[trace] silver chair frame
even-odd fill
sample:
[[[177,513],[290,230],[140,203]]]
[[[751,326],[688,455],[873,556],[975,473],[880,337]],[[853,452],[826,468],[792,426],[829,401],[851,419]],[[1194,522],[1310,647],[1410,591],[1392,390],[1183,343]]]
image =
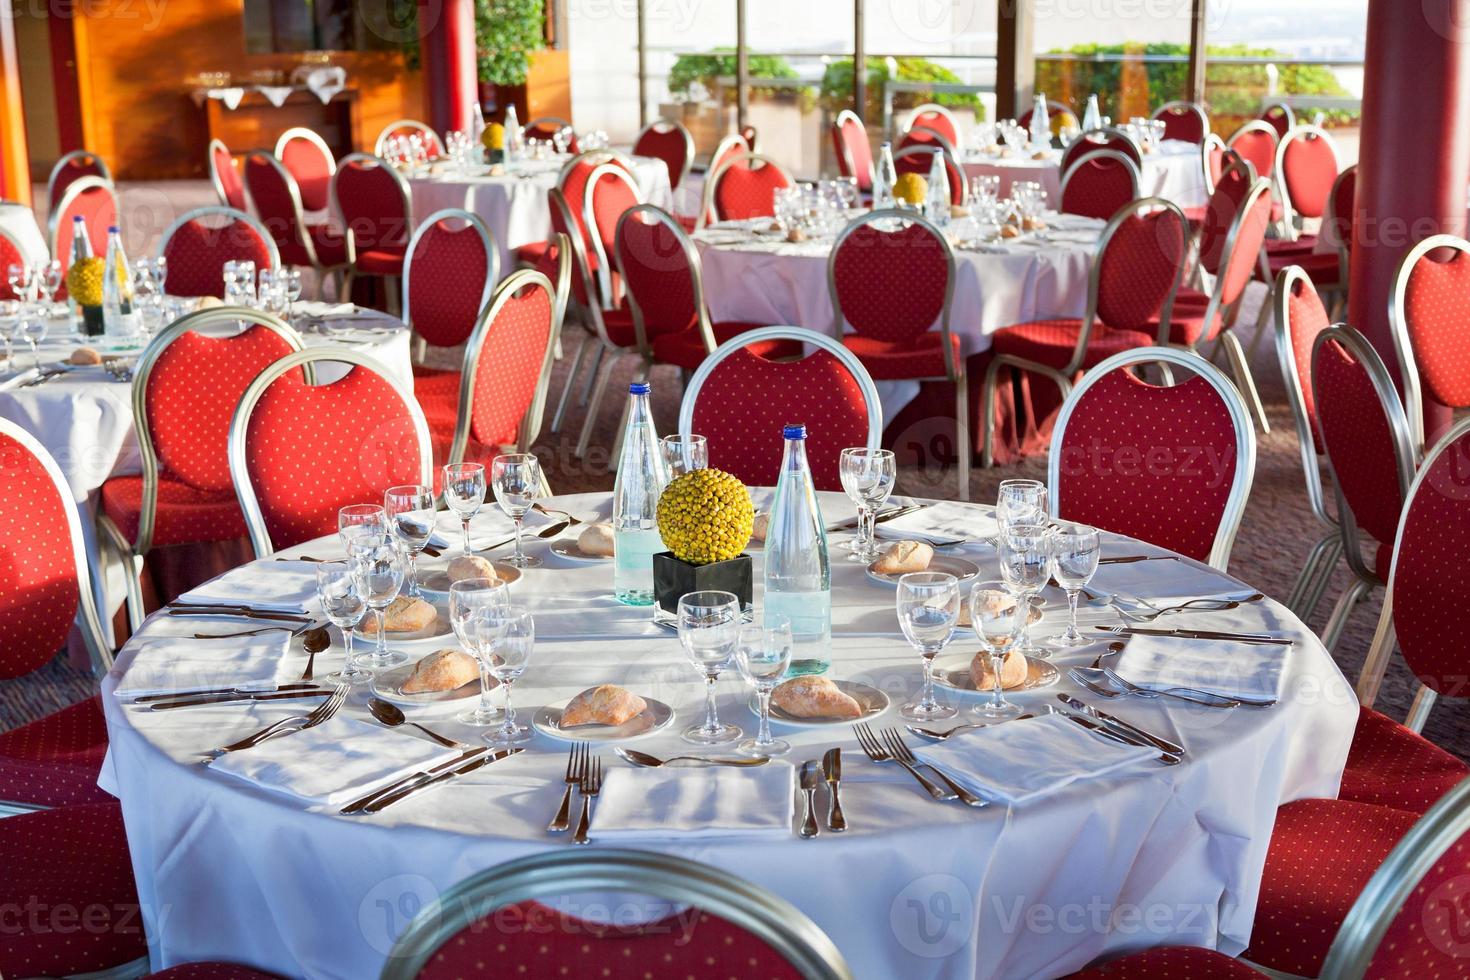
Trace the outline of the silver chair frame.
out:
[[[926,125],[911,126],[906,132],[894,152],[900,152],[915,148],[927,150],[936,148],[941,148],[947,151],[951,157],[957,156],[954,144],[941,131]],[[930,134],[931,139],[911,142],[904,146],[904,142],[911,135],[920,132]]]
[[[156,256],[162,256],[169,241],[180,228],[191,221],[212,217],[221,217],[233,222],[242,223],[251,228],[261,239],[269,255],[272,269],[279,268],[281,264],[278,248],[268,230],[255,218],[246,212],[227,206],[215,205],[201,207],[188,211],[169,225],[162,234],[155,252]]]
[[[47,219],[46,242],[48,253],[54,258],[61,260],[64,266],[70,266],[70,256],[58,255],[58,243],[62,217],[78,197],[91,190],[102,190],[111,198],[116,222],[120,221],[122,216],[118,197],[114,186],[110,180],[94,176],[84,176],[76,179],[67,186],[58,202],[54,202]]]
[[[250,210],[257,215],[262,214],[261,209],[254,199],[248,178],[250,161],[258,159],[268,163],[284,183],[291,199],[293,211],[292,219],[297,244],[303,248],[313,268],[319,275],[318,294],[322,294],[321,288],[327,275],[331,274],[336,278],[338,299],[347,297],[348,273],[355,258],[352,240],[344,235],[345,245],[345,260],[342,264],[328,266],[321,261],[305,220],[305,210],[301,199],[299,186],[294,177],[275,156],[262,150],[256,150],[245,154],[242,169],[242,182]],[[268,235],[268,239],[274,244],[274,238]]]
[[[584,162],[591,162],[595,166],[613,160],[621,161],[631,175],[634,165],[632,159],[629,155],[610,148],[601,148],[583,151],[573,156],[564,163],[558,172],[556,187],[564,191],[565,182],[572,169],[580,163]]]
[[[55,189],[57,180],[64,168],[73,160],[94,161],[99,172],[95,175],[83,175],[96,177],[106,182],[110,186],[114,183],[109,169],[101,156],[86,149],[79,149],[63,154],[54,165],[48,176],[47,182],[48,224],[50,223],[50,216],[58,212],[58,201]]]
[[[444,157],[446,153],[444,143],[436,131],[426,123],[415,119],[403,118],[390,123],[381,130],[375,141],[373,155],[381,157],[388,141],[393,136],[404,131],[412,131],[427,139],[437,157]]]
[[[334,174],[338,163],[332,150],[322,137],[313,130],[307,127],[292,127],[283,132],[275,143],[272,154],[278,161],[282,158],[285,147],[294,139],[302,139],[312,144],[324,155],[329,164],[329,168]]]
[[[965,170],[945,141],[938,146],[914,145],[898,150],[893,157],[895,164],[901,159],[926,155],[942,154],[945,160],[946,176],[949,180],[959,179],[959,201],[965,201],[968,195],[968,180]],[[951,203],[955,202],[954,193],[955,188],[951,187]]]
[[[236,156],[222,140],[215,138],[209,141],[207,152],[207,169],[211,184],[222,206],[233,207],[225,190],[216,159],[216,151],[221,150],[230,155],[232,162]],[[239,173],[242,196],[246,193],[243,173]]]
[[[1396,267],[1389,304],[1389,325],[1400,370],[1405,410],[1408,416],[1414,446],[1421,451],[1425,448],[1422,386],[1412,342],[1408,331],[1407,294],[1408,281],[1420,261],[1425,260],[1429,252],[1442,248],[1452,250],[1462,256],[1470,256],[1470,241],[1457,236],[1441,234],[1424,239],[1406,252]]]
[[[1151,120],[1163,120],[1166,114],[1175,113],[1184,113],[1196,116],[1201,124],[1201,144],[1211,133],[1211,126],[1209,118],[1202,106],[1195,102],[1187,100],[1173,100],[1160,105],[1150,116]]]
[[[549,850],[484,870],[459,883],[418,914],[401,935],[390,952],[380,980],[413,980],[441,946],[467,927],[503,907],[567,891],[638,893],[706,911],[748,932],[775,951],[808,980],[850,980],[852,974],[836,946],[804,913],[777,895],[724,871],[701,863],[644,851],[595,847],[573,851]]]
[[[1340,161],[1335,141],[1325,129],[1316,125],[1305,124],[1292,127],[1277,143],[1273,173],[1283,212],[1282,224],[1285,240],[1296,241],[1300,233],[1297,223],[1297,218],[1308,217],[1299,214],[1293,204],[1285,179],[1285,155],[1291,143],[1304,139],[1324,139],[1333,159],[1335,168],[1340,172]],[[1329,189],[1327,205],[1322,216],[1325,220],[1327,211],[1331,208],[1331,194]],[[1337,177],[1332,182],[1335,187]]]
[[[341,205],[339,195],[339,180],[344,168],[350,165],[363,164],[379,167],[390,176],[398,191],[402,202],[406,236],[405,241],[411,240],[415,226],[413,217],[411,191],[402,174],[380,157],[364,153],[351,153],[338,162],[331,179],[329,193],[331,210],[342,219],[349,260],[344,285],[344,292],[349,295],[353,281],[358,274],[356,267],[357,251],[354,232]],[[394,292],[399,276],[380,276],[385,282],[390,310],[394,310],[394,301],[397,300],[396,311],[401,311],[403,307],[401,294],[395,297]],[[404,263],[406,268],[408,253],[406,249]]]
[[[718,169],[708,176],[704,186],[704,192],[700,218],[696,225],[696,231],[723,219],[716,211],[714,201],[717,188],[727,172],[737,164],[744,164],[755,170],[754,164],[758,164],[762,167],[774,167],[786,182],[786,187],[794,187],[796,183],[791,173],[771,157],[758,153],[747,152],[731,156],[720,165]]]
[[[1053,433],[1048,460],[1048,507],[1052,517],[1063,518],[1059,511],[1059,498],[1061,457],[1066,429],[1077,406],[1092,386],[1113,371],[1153,363],[1170,368],[1179,367],[1204,379],[1214,390],[1224,404],[1234,426],[1236,439],[1236,464],[1231,486],[1207,564],[1223,572],[1228,570],[1229,558],[1253,481],[1256,463],[1256,438],[1246,405],[1240,393],[1223,373],[1196,352],[1159,346],[1139,348],[1114,355],[1096,365],[1073,390],[1061,409]]]
[[[834,315],[831,334],[838,344],[842,343],[847,319],[843,311],[835,276],[835,266],[838,254],[847,237],[863,226],[880,221],[894,221],[920,225],[937,241],[942,250],[947,266],[947,277],[944,300],[939,319],[939,324],[945,369],[945,377],[910,379],[921,381],[942,381],[954,383],[956,392],[956,447],[959,459],[959,499],[968,501],[973,450],[971,445],[968,389],[965,358],[955,356],[952,342],[951,314],[957,277],[957,264],[952,248],[943,233],[914,210],[892,208],[872,211],[853,220],[837,235],[828,257],[827,279]]]
[[[1133,151],[1128,155],[1133,157],[1135,164],[1141,168],[1144,155],[1138,141],[1126,131],[1116,126],[1095,127],[1081,133],[1064,149],[1060,163],[1063,170],[1068,170],[1075,161],[1085,154],[1104,149],[1115,149],[1115,144],[1120,141]],[[1102,137],[1103,141],[1097,140],[1092,137]]]
[[[1130,201],[1137,202],[1140,196],[1141,174],[1139,167],[1127,154],[1112,149],[1101,148],[1084,153],[1075,158],[1061,179],[1058,200],[1055,207],[1061,212],[1068,184],[1084,164],[1102,159],[1111,160],[1122,163],[1131,180]]]
[[[1205,136],[1200,145],[1201,166],[1204,179],[1204,186],[1207,194],[1213,194],[1217,181],[1210,164],[1210,158],[1212,151],[1218,148],[1222,155],[1221,173],[1223,173],[1228,163],[1223,159],[1223,154],[1229,150],[1224,140],[1212,131],[1207,131]]]
[[[832,131],[838,135],[836,143],[837,154],[841,159],[843,168],[861,181],[861,175],[858,174],[856,164],[847,145],[843,127],[846,122],[855,122],[861,127],[866,139],[866,126],[862,119],[853,111],[849,109],[843,109],[837,115],[832,124]],[[873,167],[870,159],[868,170],[869,187],[873,184]]]
[[[551,127],[556,130],[571,129],[575,132],[572,122],[563,118],[549,115],[534,118],[523,124],[521,128],[521,134],[524,139],[529,136],[530,131]]]
[[[413,426],[419,444],[420,470],[418,483],[432,487],[432,446],[426,420],[411,391],[401,384],[381,362],[361,352],[338,347],[318,348],[298,350],[277,360],[260,373],[246,390],[232,417],[229,432],[229,461],[232,478],[257,559],[270,557],[274,550],[251,478],[246,453],[246,438],[250,417],[263,394],[274,382],[299,366],[307,372],[307,384],[313,383],[312,369],[316,362],[337,362],[372,371],[388,384],[401,400]]]
[[[902,127],[902,132],[906,133],[914,128],[914,120],[926,112],[933,112],[947,119],[956,134],[952,149],[962,148],[963,134],[963,129],[953,111],[944,106],[932,102],[922,104],[914,108],[907,116]],[[946,143],[950,143],[949,138],[939,133],[945,139]]]
[[[611,271],[612,257],[606,254],[602,231],[597,222],[593,204],[598,183],[603,180],[621,181],[631,191],[634,201],[639,204],[643,203],[643,197],[632,175],[620,165],[604,163],[598,165],[589,175],[583,190],[582,211],[583,223],[586,228],[598,261],[597,271],[598,295],[605,308],[616,308],[618,301]]]
[[[413,332],[413,298],[411,275],[416,251],[421,239],[442,220],[463,220],[479,237],[487,255],[484,283],[477,310],[483,312],[499,280],[499,268],[500,256],[493,236],[479,216],[466,210],[457,208],[445,208],[431,213],[416,226],[407,246],[403,274],[403,321]],[[414,358],[421,363],[428,345],[422,336],[412,334]]]
[[[1286,118],[1288,132],[1297,125],[1295,112],[1289,104],[1280,100],[1265,100],[1260,112],[1254,121],[1266,122],[1269,126],[1269,117],[1273,109],[1281,109]]]
[[[661,118],[650,123],[639,132],[633,143],[635,152],[639,143],[646,134],[653,132],[661,134],[676,131],[683,135],[685,153],[683,163],[678,175],[671,181],[671,190],[677,189],[688,175],[693,165],[696,148],[692,134],[683,124],[675,120]]]

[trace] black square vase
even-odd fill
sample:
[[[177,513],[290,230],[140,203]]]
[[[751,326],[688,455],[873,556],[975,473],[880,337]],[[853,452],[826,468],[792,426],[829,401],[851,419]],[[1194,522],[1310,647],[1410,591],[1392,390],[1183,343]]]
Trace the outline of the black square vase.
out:
[[[753,566],[751,556],[743,553],[731,559],[702,565],[695,565],[678,558],[671,552],[654,553],[652,560],[656,604],[663,612],[677,616],[679,598],[691,592],[713,590],[726,591],[738,596],[742,610],[749,609],[753,601]]]

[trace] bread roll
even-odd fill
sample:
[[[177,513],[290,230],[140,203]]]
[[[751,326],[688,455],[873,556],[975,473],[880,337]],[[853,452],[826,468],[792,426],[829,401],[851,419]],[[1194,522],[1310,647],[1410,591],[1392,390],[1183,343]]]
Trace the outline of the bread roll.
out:
[[[583,529],[577,540],[578,550],[587,555],[612,557],[614,553],[614,536],[611,524],[605,523],[595,523],[587,526]]]
[[[193,307],[194,311],[199,311],[223,306],[224,304],[222,300],[214,296],[201,296],[196,299]]]
[[[405,694],[450,691],[479,680],[479,667],[476,659],[457,649],[443,649],[426,656],[416,664],[409,678],[402,684],[401,691]]]
[[[601,685],[583,691],[573,698],[563,711],[560,725],[564,728],[590,724],[615,726],[623,724],[646,710],[647,704],[643,698],[615,685]]]
[[[417,632],[430,626],[437,619],[437,611],[433,605],[423,600],[406,596],[399,596],[392,601],[386,609],[384,615],[385,631],[391,633]],[[365,635],[375,635],[377,631],[376,618],[365,618],[360,629]]]
[[[82,366],[99,364],[103,361],[101,354],[94,348],[87,346],[76,348],[67,358],[70,364]]]
[[[907,540],[895,541],[874,564],[874,570],[881,574],[900,574],[925,571],[933,557],[933,548],[925,542]]]
[[[807,675],[790,679],[777,686],[772,693],[771,702],[791,716],[805,718],[829,718],[844,719],[862,717],[863,707],[830,680],[824,677]]]
[[[451,584],[456,582],[479,578],[498,579],[498,575],[492,562],[482,557],[470,555],[463,555],[452,560],[448,564],[446,574]]]
[[[768,512],[762,512],[754,515],[752,526],[752,540],[765,542],[769,529],[770,516]]]
[[[1008,239],[1017,237],[1022,233],[1019,228],[1012,224],[1006,224],[1001,227],[999,232],[1000,237]]]
[[[1010,649],[1002,660],[1001,681],[1002,689],[1009,690],[1022,686],[1026,681],[1029,673],[1028,663],[1025,656],[1015,649]],[[970,666],[970,677],[977,691],[993,691],[994,680],[990,668],[989,655],[983,651],[976,655]]]

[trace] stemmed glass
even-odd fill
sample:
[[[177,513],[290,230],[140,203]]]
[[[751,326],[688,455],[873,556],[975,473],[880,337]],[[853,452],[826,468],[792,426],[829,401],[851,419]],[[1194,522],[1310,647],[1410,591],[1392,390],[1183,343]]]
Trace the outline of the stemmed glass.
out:
[[[13,343],[18,330],[21,312],[21,305],[19,301],[13,300],[0,301],[0,337],[4,342],[7,369],[14,369],[14,356]]]
[[[385,610],[400,593],[404,578],[405,560],[394,543],[386,538],[356,540],[351,556],[361,580],[364,597],[368,606],[374,612],[376,627],[376,643],[372,652],[363,658],[364,665],[373,668],[387,668],[406,662],[406,655],[389,650],[386,639]]]
[[[1039,594],[1049,581],[1051,573],[1051,540],[1048,528],[1041,524],[1014,524],[1000,532],[997,544],[1002,579],[1023,607],[1018,649],[1027,656],[1044,657],[1045,653],[1032,646],[1029,639],[1029,613],[1031,597]]]
[[[480,610],[470,618],[482,644],[488,642],[493,650],[491,669],[505,693],[501,726],[485,734],[485,740],[492,745],[510,745],[531,739],[529,727],[515,724],[515,713],[512,703],[512,685],[524,670],[534,649],[534,621],[531,612],[523,608],[512,607],[501,610]]]
[[[419,553],[426,547],[434,529],[436,497],[431,487],[415,484],[390,487],[385,493],[383,506],[391,535],[408,558],[407,579],[409,596],[417,598],[423,594],[417,578],[416,564]]]
[[[1011,479],[1003,481],[999,486],[996,510],[996,518],[1002,531],[1014,524],[1036,525],[1046,523],[1046,485],[1040,481],[1028,479]]]
[[[737,644],[741,615],[738,596],[726,591],[701,591],[689,593],[680,598],[678,605],[678,632],[681,643],[688,659],[704,676],[706,683],[706,705],[704,722],[685,729],[681,736],[687,741],[705,745],[728,743],[742,735],[740,727],[721,723],[718,718],[714,689],[720,675],[730,664]]]
[[[916,721],[929,721],[953,717],[957,713],[954,707],[939,702],[934,694],[932,664],[935,657],[950,641],[959,612],[960,594],[956,577],[945,573],[919,572],[902,575],[898,581],[896,605],[900,626],[910,645],[918,649],[923,659],[923,688],[919,700],[904,704],[899,712],[903,718]]]
[[[709,464],[707,437],[696,434],[685,435],[679,434],[671,434],[663,437],[660,442],[660,449],[671,480],[692,471],[708,468]]]
[[[507,582],[492,578],[473,578],[452,583],[449,592],[449,612],[451,625],[463,649],[475,657],[479,665],[481,680],[481,694],[474,707],[456,716],[456,721],[481,728],[492,724],[500,718],[501,712],[491,701],[490,692],[491,651],[481,647],[483,632],[476,624],[475,617],[486,612],[499,614],[510,607],[510,597]]]
[[[752,756],[779,756],[790,751],[790,744],[772,736],[770,729],[770,694],[789,668],[793,646],[793,638],[789,621],[784,617],[777,616],[764,626],[749,624],[740,627],[737,640],[735,661],[740,674],[756,692],[759,709],[759,728],[755,738],[743,741],[736,747],[740,753]]]
[[[1063,523],[1051,528],[1053,563],[1053,573],[1059,585],[1066,590],[1069,607],[1069,624],[1066,631],[1049,642],[1060,649],[1074,647],[1088,643],[1077,627],[1077,608],[1079,592],[1090,582],[1098,567],[1100,552],[1100,537],[1096,528],[1074,523]]]
[[[20,334],[30,347],[33,355],[33,367],[39,370],[40,366],[38,346],[45,339],[48,329],[48,321],[44,313],[29,305],[23,305],[18,329]]]
[[[338,518],[338,534],[345,550],[350,558],[358,544],[377,544],[382,542],[389,533],[387,515],[383,506],[375,504],[354,504],[340,508]]]
[[[354,684],[371,678],[371,672],[364,670],[356,663],[353,651],[354,632],[365,614],[367,609],[361,581],[351,561],[319,562],[315,567],[317,595],[326,617],[342,634],[346,657],[343,669],[322,680]]]
[[[153,257],[145,259],[149,273],[154,285],[156,294],[160,297],[166,296],[167,260],[163,255],[157,255]]]
[[[59,260],[53,259],[43,263],[38,263],[36,277],[45,301],[44,315],[49,316],[54,315],[56,294],[60,290],[63,280],[62,264]]]
[[[970,603],[972,627],[987,653],[993,680],[992,697],[972,708],[973,713],[989,718],[1013,717],[1021,713],[1021,708],[1004,698],[1001,674],[1005,656],[1015,639],[1020,628],[1024,628],[1025,608],[1002,582],[978,583],[971,592]]]
[[[29,302],[32,289],[34,285],[34,274],[32,268],[23,262],[9,264],[7,272],[7,280],[12,294],[24,302]]]
[[[541,492],[542,477],[537,457],[531,453],[497,455],[492,461],[492,485],[495,498],[503,512],[513,520],[515,528],[515,545],[513,555],[504,559],[506,563],[519,568],[536,567],[542,565],[541,558],[525,555],[522,551],[521,540],[524,516]]]
[[[485,467],[479,463],[456,463],[443,466],[443,492],[445,503],[461,520],[463,536],[463,553],[467,556],[471,554],[469,530],[471,520],[483,506],[486,492],[486,480]]]
[[[881,553],[875,542],[874,524],[877,511],[888,498],[896,480],[896,462],[894,453],[889,449],[845,448],[840,453],[840,478],[843,489],[856,506],[859,523],[857,535],[853,539],[850,560],[866,563],[876,560]]]
[[[277,282],[283,284],[287,303],[286,308],[287,320],[289,323],[295,302],[299,301],[303,292],[301,274],[299,269],[287,266],[277,271]]]

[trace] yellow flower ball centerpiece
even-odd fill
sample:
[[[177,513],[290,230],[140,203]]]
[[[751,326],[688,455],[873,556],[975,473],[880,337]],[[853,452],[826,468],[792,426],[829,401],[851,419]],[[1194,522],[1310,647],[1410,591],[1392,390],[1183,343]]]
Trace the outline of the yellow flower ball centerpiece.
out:
[[[746,608],[753,600],[753,576],[750,556],[743,553],[753,534],[754,509],[748,489],[736,477],[714,468],[692,470],[672,480],[660,496],[656,514],[660,534],[668,551],[656,554],[653,559],[654,585],[657,604],[664,612],[676,615],[679,597],[694,591],[719,590],[734,593]]]
[[[501,162],[505,141],[505,127],[500,123],[489,123],[481,133],[481,142],[484,148],[488,152],[488,156],[491,163]]]
[[[81,333],[90,336],[100,335],[104,332],[103,309],[103,285],[105,262],[102,258],[94,256],[75,260],[66,274],[66,286]]]
[[[906,173],[899,176],[894,184],[893,193],[896,201],[902,202],[917,207],[922,207],[926,201],[928,193],[928,182],[923,175],[916,173]]]

